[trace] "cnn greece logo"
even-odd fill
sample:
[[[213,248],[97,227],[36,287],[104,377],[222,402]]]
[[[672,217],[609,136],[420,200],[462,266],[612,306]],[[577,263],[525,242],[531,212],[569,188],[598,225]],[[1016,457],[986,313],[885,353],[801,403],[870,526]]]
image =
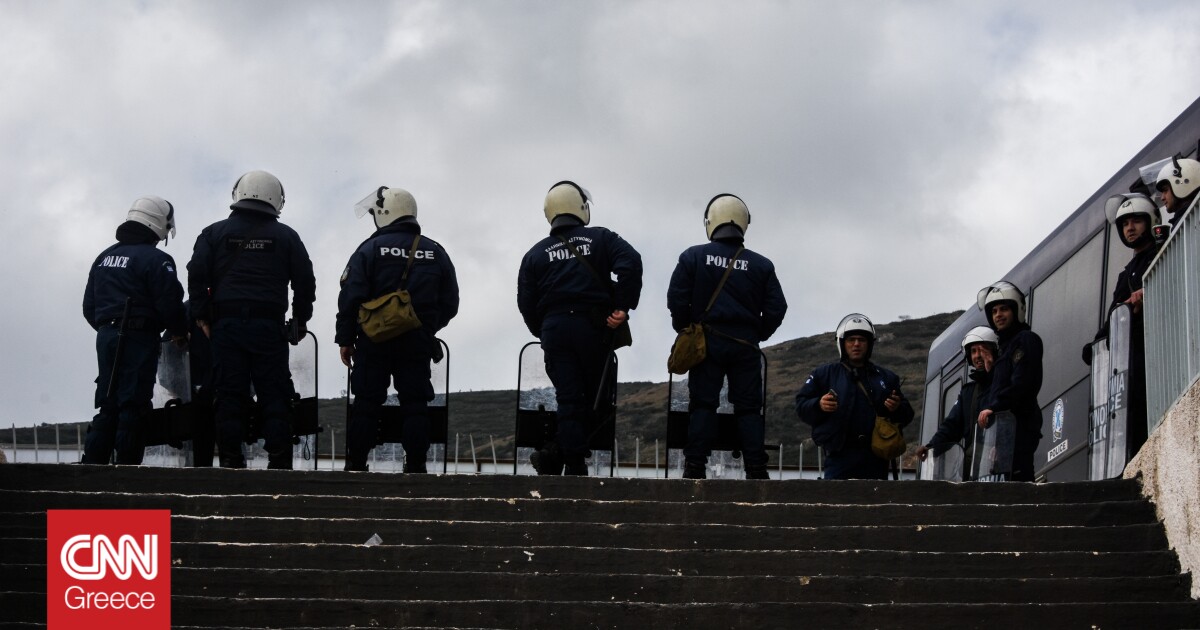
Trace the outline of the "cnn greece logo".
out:
[[[169,572],[170,512],[166,510],[49,510],[47,524],[47,620],[49,629],[88,627],[93,630],[107,628],[170,628],[170,577]]]
[[[157,557],[158,535],[146,535],[140,548],[131,535],[121,535],[116,546],[104,534],[92,536],[81,534],[71,538],[63,545],[60,559],[63,570],[71,577],[77,580],[100,580],[104,579],[110,566],[118,579],[129,580],[135,567],[145,580],[154,580],[157,576]],[[80,565],[76,557],[79,551],[91,551],[92,564]]]

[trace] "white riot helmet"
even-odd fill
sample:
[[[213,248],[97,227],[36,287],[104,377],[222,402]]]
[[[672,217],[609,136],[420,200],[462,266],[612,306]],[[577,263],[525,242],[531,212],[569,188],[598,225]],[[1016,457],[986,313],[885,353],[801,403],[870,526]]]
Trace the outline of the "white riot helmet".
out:
[[[377,228],[382,228],[402,219],[410,217],[414,220],[417,216],[417,205],[414,197],[404,189],[381,186],[355,205],[356,217],[360,218],[367,214],[372,214]]]
[[[972,345],[982,343],[990,345],[994,356],[998,356],[999,348],[999,339],[996,333],[989,326],[978,326],[968,331],[962,341],[961,346],[965,354],[969,354],[969,347]]]
[[[715,230],[723,226],[730,225],[737,229],[744,237],[751,219],[748,208],[743,200],[733,194],[719,194],[709,202],[705,209],[704,222],[708,238],[712,241]]]
[[[546,220],[553,225],[555,218],[566,215],[576,217],[585,225],[590,224],[590,212],[593,198],[589,192],[572,181],[564,180],[553,185],[549,190],[545,198],[544,209]]]
[[[843,318],[836,329],[836,342],[840,359],[845,357],[844,340],[847,336],[856,335],[865,336],[868,340],[868,348],[866,358],[869,359],[872,353],[875,339],[875,332],[872,322],[864,315],[857,313],[853,313]]]
[[[153,231],[160,241],[176,235],[173,206],[166,200],[156,196],[147,196],[138,199],[133,203],[127,215],[126,221],[133,221],[146,226]]]
[[[1160,223],[1158,209],[1152,200],[1144,194],[1138,193],[1115,194],[1106,201],[1105,206],[1106,215],[1109,222],[1118,229],[1119,236],[1124,244],[1129,247],[1136,247],[1143,242],[1153,241],[1153,227]],[[1147,229],[1138,242],[1131,243],[1126,241],[1120,224],[1123,218],[1141,215],[1147,220]]]
[[[1160,191],[1169,186],[1174,197],[1178,200],[1186,199],[1194,194],[1200,187],[1200,162],[1192,159],[1182,159],[1174,157],[1159,172],[1155,188]]]
[[[281,182],[273,175],[267,172],[255,170],[244,174],[238,179],[233,188],[231,209],[242,209],[259,211],[279,216],[285,200],[284,192]]]
[[[1011,306],[1019,322],[1023,324],[1027,322],[1025,296],[1013,283],[1006,281],[1001,281],[980,290],[977,295],[977,304],[984,313],[990,326],[994,327],[991,311],[992,305],[1004,301],[1011,302]]]

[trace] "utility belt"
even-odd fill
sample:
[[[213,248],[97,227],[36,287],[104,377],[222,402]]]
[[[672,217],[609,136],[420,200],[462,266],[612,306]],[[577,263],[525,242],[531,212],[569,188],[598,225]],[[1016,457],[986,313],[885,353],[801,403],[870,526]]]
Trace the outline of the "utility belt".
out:
[[[224,301],[213,304],[213,321],[224,319],[263,319],[283,322],[286,307],[282,308],[268,303],[248,301]]]
[[[124,320],[124,329],[128,331],[139,331],[150,330],[157,331],[162,329],[155,319],[147,317],[131,317],[123,319],[119,317],[118,318],[106,319],[99,322],[99,327],[114,327],[121,328]]]

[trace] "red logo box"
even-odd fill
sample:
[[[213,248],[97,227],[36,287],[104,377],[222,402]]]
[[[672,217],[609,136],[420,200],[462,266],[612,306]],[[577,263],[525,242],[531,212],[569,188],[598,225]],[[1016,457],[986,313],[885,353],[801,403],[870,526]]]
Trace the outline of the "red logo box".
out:
[[[47,510],[47,630],[86,628],[90,630],[170,629],[170,510]]]

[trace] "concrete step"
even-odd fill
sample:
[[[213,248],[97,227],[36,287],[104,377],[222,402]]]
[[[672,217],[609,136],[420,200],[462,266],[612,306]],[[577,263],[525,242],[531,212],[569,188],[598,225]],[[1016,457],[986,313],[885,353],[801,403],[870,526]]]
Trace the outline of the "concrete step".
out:
[[[741,525],[628,523],[611,525],[589,523],[454,521],[424,521],[404,519],[333,519],[261,517],[206,517],[173,515],[171,533],[173,542],[356,544],[378,535],[390,545],[469,545],[486,543],[503,546],[568,546],[584,540],[593,546],[650,549],[777,549],[814,550],[873,549],[884,545],[892,551],[1151,551],[1168,545],[1162,527],[1157,524],[1120,525],[1111,527],[944,525],[781,527]],[[45,512],[7,513],[0,527],[0,538],[45,538]]]
[[[329,571],[322,569],[204,569],[174,568],[171,575],[173,593],[182,596],[311,600],[355,599],[471,601],[475,600],[620,601],[671,603],[710,602],[761,602],[933,603],[951,601],[969,591],[973,603],[1136,602],[1187,600],[1189,582],[1183,575],[1104,578],[876,577],[807,576],[655,576],[631,574],[543,574],[425,571]],[[32,567],[25,575],[38,580],[25,582],[29,588],[12,592],[44,593],[45,567]]]
[[[772,575],[808,576],[815,575],[925,577],[1111,577],[1179,574],[1178,558],[1168,550],[1133,552],[1059,551],[1047,552],[915,552],[871,550],[824,551],[784,550],[671,550],[611,548],[588,546],[586,541],[578,541],[580,547],[422,545],[418,546],[388,545],[375,546],[351,545],[192,543],[172,543],[172,567],[199,568],[319,568],[329,570],[415,570],[520,573],[619,573],[660,575],[735,576]],[[33,539],[0,540],[0,555],[6,564],[45,564],[45,541]]]
[[[704,481],[619,478],[545,477],[500,475],[415,475],[321,471],[292,471],[193,469],[41,464],[10,464],[0,468],[0,489],[208,494],[290,494],[425,498],[496,498],[529,497],[535,491],[545,498],[676,502],[848,504],[1084,503],[1141,499],[1139,482],[1132,480],[1054,483],[1050,484],[846,481],[787,480],[758,482],[715,480]]]
[[[1184,575],[1136,482],[1116,481],[1075,484],[953,484],[930,482],[755,482],[403,475],[39,465],[0,465],[0,630],[35,627],[45,622],[46,509],[153,508],[172,510],[172,620],[176,628],[264,628],[401,627],[482,628],[577,627],[585,628],[814,627],[936,628],[945,627],[1190,627],[1200,625],[1200,603],[1189,599],[1191,576]],[[375,547],[361,544],[374,533],[384,540]]]
[[[442,601],[349,599],[313,600],[176,596],[172,598],[172,617],[180,627],[209,628],[225,627],[318,628],[361,626],[412,627],[534,628],[562,627],[607,628],[652,627],[656,629],[731,628],[795,628],[801,621],[805,627],[832,627],[920,629],[951,627],[1031,627],[1100,628],[1193,628],[1200,617],[1200,602],[975,603],[883,604],[767,602],[744,603],[664,603],[561,601],[461,601],[449,605]],[[7,623],[35,623],[45,617],[44,599],[36,594],[0,593],[0,609],[14,612]]]
[[[678,523],[816,527],[846,525],[933,525],[1115,526],[1156,523],[1153,506],[1144,500],[1114,501],[1080,504],[877,504],[729,503],[707,502],[673,503],[633,500],[612,501],[535,498],[485,499],[452,499],[308,495],[226,495],[0,490],[0,510],[11,512],[33,512],[51,509],[170,509],[174,515],[233,516],[329,518],[623,523]]]

